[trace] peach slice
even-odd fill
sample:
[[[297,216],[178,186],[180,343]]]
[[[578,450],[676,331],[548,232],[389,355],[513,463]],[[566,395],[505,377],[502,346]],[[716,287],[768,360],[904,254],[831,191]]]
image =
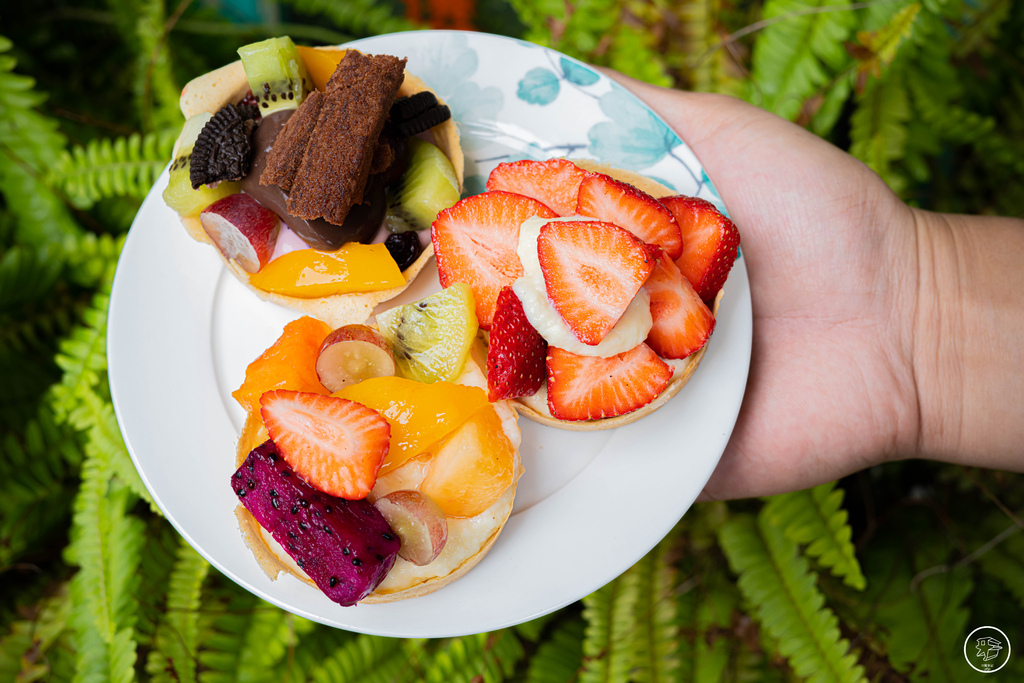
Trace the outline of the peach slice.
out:
[[[446,516],[439,506],[427,496],[415,490],[398,490],[378,499],[374,504],[401,540],[401,547],[398,553],[400,557],[418,566],[424,566],[436,559],[443,549],[447,540],[448,530]]]
[[[389,344],[380,333],[365,325],[353,324],[337,328],[326,337],[321,345],[316,363],[316,371],[322,385],[333,393],[349,385],[373,378],[394,376],[396,367],[394,357]]]

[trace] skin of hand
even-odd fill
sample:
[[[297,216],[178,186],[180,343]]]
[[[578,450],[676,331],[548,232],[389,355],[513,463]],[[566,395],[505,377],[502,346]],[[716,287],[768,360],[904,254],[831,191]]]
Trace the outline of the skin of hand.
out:
[[[608,72],[664,118],[679,133],[702,162],[738,228],[750,283],[754,319],[750,373],[743,404],[727,450],[701,495],[702,500],[750,497],[804,489],[895,458],[926,457],[1015,470],[1024,469],[1024,438],[1022,358],[1024,324],[1024,222],[992,218],[996,225],[978,226],[976,218],[944,216],[910,209],[862,162],[798,126],[742,101],[721,95],[683,92],[656,87]],[[971,384],[977,396],[965,392],[965,379],[975,369],[962,363],[965,344],[972,336],[965,302],[985,299],[984,283],[972,282],[960,250],[968,232],[987,228],[1001,230],[1007,242],[1002,264],[1015,273],[997,310],[1017,315],[1006,334],[990,334],[986,349],[973,351],[979,366],[987,353],[1006,353],[1000,366]],[[993,417],[997,388],[1017,398],[1013,408]],[[981,248],[974,258],[982,267],[989,255]],[[996,444],[975,443],[970,440],[994,436]],[[968,429],[969,417],[982,420]],[[985,386],[986,377],[1001,386]]]

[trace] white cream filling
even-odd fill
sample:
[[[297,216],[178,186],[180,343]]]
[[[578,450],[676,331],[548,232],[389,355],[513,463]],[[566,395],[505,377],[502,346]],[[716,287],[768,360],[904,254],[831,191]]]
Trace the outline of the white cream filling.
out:
[[[524,275],[513,283],[513,290],[522,303],[527,319],[549,344],[579,355],[609,357],[625,352],[635,347],[646,339],[652,326],[649,295],[642,287],[610,332],[598,345],[587,345],[580,341],[566,324],[549,299],[539,261],[537,242],[541,228],[549,222],[597,220],[579,215],[552,219],[532,217],[523,222],[520,229],[517,253],[523,265]]]

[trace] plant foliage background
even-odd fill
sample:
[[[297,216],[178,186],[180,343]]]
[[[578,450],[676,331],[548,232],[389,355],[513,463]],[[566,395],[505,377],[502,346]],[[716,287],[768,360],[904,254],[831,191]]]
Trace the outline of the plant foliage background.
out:
[[[976,625],[995,624],[1024,649],[1024,477],[921,462],[891,463],[821,487],[765,500],[697,505],[659,546],[618,579],[577,604],[531,623],[496,632],[445,640],[394,640],[333,630],[281,612],[224,579],[182,541],[155,508],[133,467],[114,419],[106,376],[106,308],[118,252],[140,201],[167,162],[181,118],[176,105],[182,83],[233,58],[238,45],[282,32],[311,45],[426,25],[509,32],[655,83],[737,95],[798,122],[864,160],[910,203],[935,210],[1024,216],[1024,4],[1007,0],[555,0],[406,0],[289,0],[261,5],[262,12],[182,0],[42,0],[7,4],[0,11],[0,201],[0,675],[0,681],[203,681],[503,681],[968,681],[982,678],[965,665],[963,639]],[[1024,656],[1016,656],[991,680],[1024,681]]]

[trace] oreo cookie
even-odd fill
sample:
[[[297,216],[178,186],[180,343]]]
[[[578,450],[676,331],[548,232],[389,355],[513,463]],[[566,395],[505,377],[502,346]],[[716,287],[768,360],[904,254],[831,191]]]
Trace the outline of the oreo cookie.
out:
[[[189,178],[193,189],[221,181],[236,181],[245,177],[249,172],[251,153],[250,135],[255,127],[258,110],[255,106],[226,104],[205,125],[197,138],[191,155]]]
[[[429,91],[421,91],[411,96],[399,98],[394,101],[389,111],[389,117],[392,122],[398,122],[413,119],[439,103],[433,93]]]
[[[451,118],[450,110],[447,105],[435,105],[423,111],[414,117],[404,121],[394,122],[394,128],[398,134],[404,137],[412,137],[444,122]]]

